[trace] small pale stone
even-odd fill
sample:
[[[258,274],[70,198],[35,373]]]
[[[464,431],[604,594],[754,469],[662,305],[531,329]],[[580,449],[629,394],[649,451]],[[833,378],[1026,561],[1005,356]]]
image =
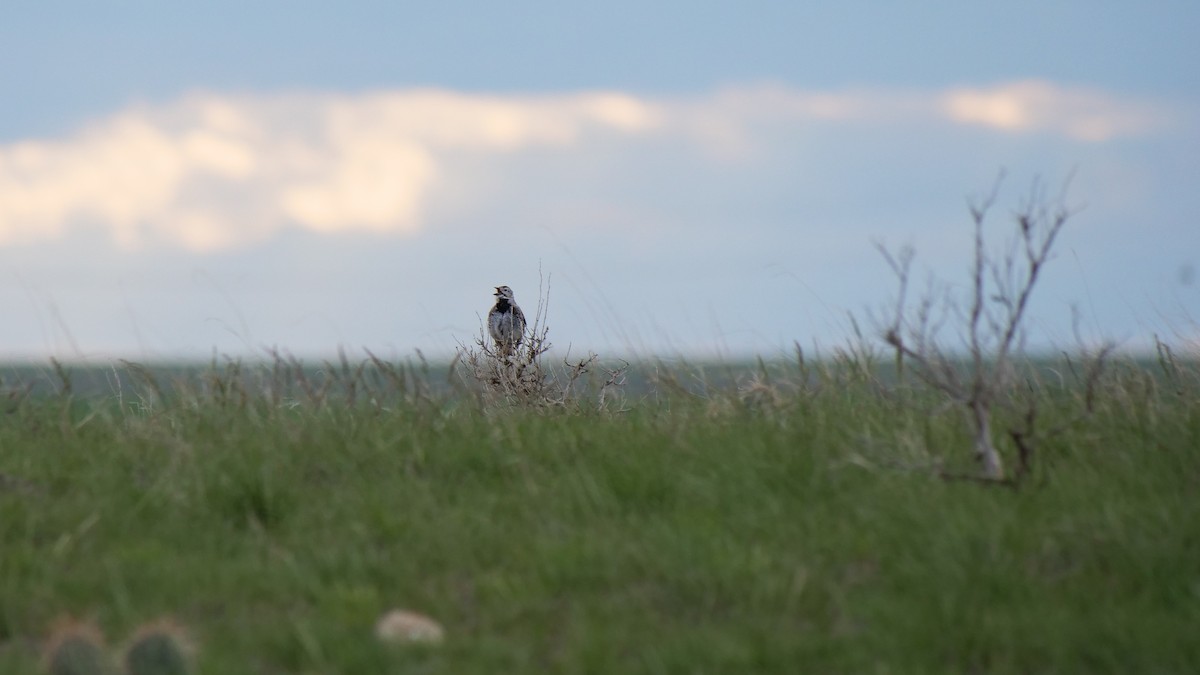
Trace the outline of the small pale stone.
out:
[[[440,643],[445,635],[442,626],[432,618],[413,612],[399,609],[387,612],[377,621],[375,629],[376,636],[382,641],[390,643]]]

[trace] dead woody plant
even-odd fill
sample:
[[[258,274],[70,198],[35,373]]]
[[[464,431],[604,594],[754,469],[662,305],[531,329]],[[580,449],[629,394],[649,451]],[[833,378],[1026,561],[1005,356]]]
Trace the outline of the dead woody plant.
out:
[[[589,352],[585,357],[572,360],[569,354],[564,359],[561,371],[545,363],[543,357],[551,348],[547,318],[549,302],[549,281],[543,286],[539,285],[538,305],[532,321],[526,327],[524,335],[515,347],[498,345],[490,339],[483,325],[470,346],[460,343],[456,360],[467,384],[473,384],[474,391],[485,405],[503,404],[538,408],[557,407],[580,402],[583,396],[581,381],[599,367],[606,379],[598,394],[598,409],[608,409],[617,391],[624,383],[627,364],[612,370],[600,366],[598,355]]]
[[[932,285],[912,308],[907,301],[914,250],[908,245],[894,254],[881,245],[877,246],[898,280],[899,291],[890,319],[881,329],[883,340],[895,350],[898,367],[903,374],[906,362],[918,379],[947,396],[951,404],[963,412],[973,436],[973,452],[980,466],[979,480],[1014,483],[1027,473],[1037,410],[1034,404],[1021,415],[1024,426],[1009,431],[1018,452],[1016,469],[1009,473],[994,438],[993,411],[1010,405],[1017,372],[1014,362],[1024,343],[1022,324],[1034,289],[1061,230],[1075,212],[1065,206],[1065,187],[1054,199],[1047,196],[1043,182],[1035,180],[1027,198],[1013,214],[1015,234],[1000,252],[989,251],[985,239],[985,222],[994,207],[1002,179],[1000,175],[989,194],[968,204],[975,231],[969,291],[964,303]],[[948,350],[939,337],[947,323],[955,324],[966,352]],[[1108,347],[1091,357],[1086,385],[1093,388]]]

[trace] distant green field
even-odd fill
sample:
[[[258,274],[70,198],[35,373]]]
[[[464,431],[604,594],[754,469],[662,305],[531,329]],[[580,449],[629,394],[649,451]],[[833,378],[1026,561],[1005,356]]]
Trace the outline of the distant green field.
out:
[[[142,623],[168,615],[188,629],[201,673],[887,673],[1200,672],[1200,372],[1195,365],[1114,364],[1097,392],[1094,414],[1037,443],[1030,474],[1016,489],[938,476],[973,472],[968,434],[958,414],[916,383],[841,363],[704,368],[633,366],[624,397],[597,410],[595,379],[564,407],[527,407],[484,402],[438,367],[336,364],[310,371],[223,362],[189,370],[118,365],[106,371],[5,371],[0,414],[0,673],[40,673],[41,647],[56,621],[67,615],[95,620],[115,649]],[[392,607],[418,611],[442,623],[446,640],[438,646],[389,646],[374,639],[374,621]],[[1023,389],[1037,404],[1042,429],[1070,421],[1083,406],[1082,396],[1065,365]],[[1019,410],[1000,415],[997,434],[1020,417]]]

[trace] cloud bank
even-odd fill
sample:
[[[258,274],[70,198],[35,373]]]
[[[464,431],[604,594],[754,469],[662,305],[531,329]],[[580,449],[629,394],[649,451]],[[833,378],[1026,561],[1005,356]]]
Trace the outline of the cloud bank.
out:
[[[1168,125],[1168,113],[1146,103],[1126,100],[1099,90],[1080,88],[1061,88],[1042,81],[1025,81],[987,89],[959,89],[946,92],[940,99],[941,108],[949,119],[964,124],[975,124],[1009,132],[1038,132],[1062,135],[1079,141],[1100,143],[1123,137],[1143,135]]]
[[[536,96],[493,96],[434,90],[412,90],[350,94],[279,94],[231,95],[196,93],[167,104],[130,106],[62,138],[19,141],[0,146],[0,246],[63,238],[77,228],[98,228],[127,250],[163,245],[204,253],[264,242],[287,227],[322,232],[418,233],[424,225],[430,195],[436,187],[455,182],[462,162],[548,148],[563,151],[612,146],[652,137],[674,137],[708,151],[710,157],[742,156],[781,133],[797,133],[816,124],[898,125],[927,124],[974,127],[1000,134],[1052,134],[1078,143],[1099,143],[1161,131],[1170,115],[1161,106],[1124,99],[1111,93],[1034,81],[939,91],[808,91],[779,86],[733,88],[690,99],[657,98],[610,92]]]

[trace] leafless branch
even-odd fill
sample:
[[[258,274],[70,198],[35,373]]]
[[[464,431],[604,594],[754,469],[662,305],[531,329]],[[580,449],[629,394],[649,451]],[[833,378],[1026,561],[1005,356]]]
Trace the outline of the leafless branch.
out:
[[[1035,180],[1024,202],[1013,215],[1015,234],[1001,253],[989,252],[985,225],[996,204],[1003,173],[986,195],[967,204],[973,227],[973,253],[969,272],[971,283],[963,314],[952,299],[943,318],[934,318],[939,296],[931,287],[912,309],[906,304],[913,256],[909,246],[894,254],[877,245],[897,280],[899,290],[891,321],[881,328],[882,339],[896,351],[898,361],[909,360],[917,377],[936,390],[941,391],[963,411],[974,434],[974,452],[982,467],[982,478],[989,480],[1007,480],[1004,463],[992,440],[992,412],[1011,386],[1014,370],[1012,359],[1023,348],[1023,324],[1031,296],[1061,230],[1074,213],[1065,206],[1065,190],[1054,200],[1048,199],[1042,181]],[[1009,434],[1017,450],[1017,463],[1012,479],[1017,480],[1028,474],[1037,410],[1026,410],[1025,425]],[[943,347],[938,335],[945,316],[962,316],[966,368]],[[1101,364],[1109,352],[1102,350],[1093,363]]]

